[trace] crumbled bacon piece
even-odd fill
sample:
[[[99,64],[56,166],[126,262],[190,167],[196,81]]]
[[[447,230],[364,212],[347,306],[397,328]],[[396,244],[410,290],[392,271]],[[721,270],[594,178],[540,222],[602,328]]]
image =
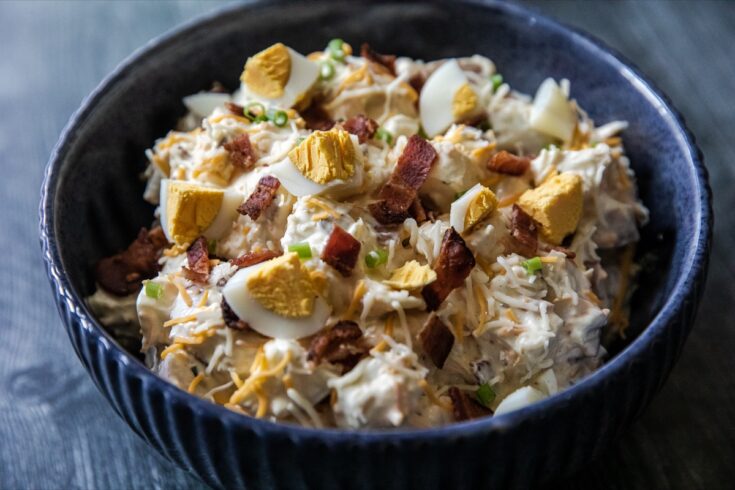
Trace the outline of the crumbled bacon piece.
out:
[[[232,114],[237,116],[244,117],[244,107],[238,104],[230,102],[226,102],[225,105],[226,109]]]
[[[357,136],[360,143],[364,143],[373,137],[378,128],[377,122],[369,118],[361,114],[352,117],[340,124],[345,131]]]
[[[235,258],[230,260],[230,264],[239,268],[245,268],[280,256],[282,254],[267,249],[251,252],[246,252]]]
[[[187,255],[188,267],[183,268],[185,277],[191,281],[203,284],[209,280],[210,269],[208,247],[208,242],[203,236],[196,239],[187,250]]]
[[[351,273],[357,262],[361,246],[361,243],[350,234],[339,226],[335,225],[322,252],[321,259],[334,268],[343,276],[348,277]]]
[[[257,220],[261,213],[271,205],[280,186],[280,182],[274,177],[266,175],[260,178],[254,191],[237,209],[239,213],[250,217],[253,221]]]
[[[414,218],[419,225],[428,220],[429,218],[425,209],[420,199],[417,197],[413,201],[409,210],[409,213],[412,218]]]
[[[150,230],[144,228],[140,230],[137,237],[128,247],[125,251],[100,260],[97,264],[94,271],[96,280],[103,289],[115,295],[124,296],[135,293],[140,290],[143,280],[154,277],[159,269],[158,260],[162,251],[168,244],[161,227],[156,227]]]
[[[362,43],[360,52],[361,56],[367,60],[381,65],[387,69],[392,75],[396,75],[395,65],[396,57],[395,55],[388,55],[380,54],[373,50],[368,43]]]
[[[464,421],[487,416],[493,413],[491,411],[474,400],[465,393],[456,387],[452,387],[447,391],[452,403],[452,409],[453,415],[456,421]]]
[[[514,204],[512,208],[510,220],[512,249],[521,255],[528,257],[532,257],[536,255],[538,244],[538,240],[537,236],[538,232],[536,222],[519,206]]]
[[[247,133],[244,133],[231,141],[223,145],[225,150],[229,152],[230,161],[237,167],[248,170],[254,166],[257,160],[255,152],[252,146]]]
[[[247,330],[251,327],[244,321],[240,319],[237,315],[231,308],[223,296],[220,305],[222,312],[222,316],[226,326],[232,329],[242,331]]]
[[[424,351],[428,356],[436,367],[441,369],[450,353],[454,343],[454,336],[450,330],[442,320],[433,312],[428,318],[418,335],[418,338]]]
[[[308,108],[300,113],[300,114],[304,121],[307,128],[314,131],[317,130],[327,131],[333,127],[335,123],[321,105],[314,103]]]
[[[493,155],[487,163],[487,168],[492,171],[508,175],[519,176],[524,174],[530,168],[530,159],[526,157],[522,157],[515,155],[503,150]]]
[[[436,281],[429,284],[422,289],[422,295],[430,312],[436,310],[439,306],[454,289],[462,285],[474,266],[475,262],[474,256],[462,238],[453,228],[449,228],[444,234],[438,258],[434,266],[437,277]]]
[[[378,195],[379,200],[369,205],[370,213],[382,224],[392,224],[401,223],[409,216],[408,212],[417,196],[418,190],[425,181],[437,156],[436,151],[430,143],[417,135],[412,135],[399,159],[391,176],[381,189]]]
[[[419,95],[426,81],[427,77],[424,73],[419,72],[410,77],[408,83]]]
[[[343,369],[342,374],[351,370],[361,359],[367,355],[369,348],[364,339],[362,331],[355,322],[342,320],[330,329],[321,332],[313,338],[308,351],[308,360],[319,364],[322,360],[341,365]]]

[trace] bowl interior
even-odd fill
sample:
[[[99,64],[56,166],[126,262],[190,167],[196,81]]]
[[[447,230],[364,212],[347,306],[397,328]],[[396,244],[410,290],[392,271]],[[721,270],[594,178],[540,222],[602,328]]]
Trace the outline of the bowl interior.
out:
[[[184,112],[181,97],[208,88],[215,79],[234,89],[246,57],[279,40],[304,53],[322,48],[331,37],[341,37],[356,47],[366,40],[378,51],[428,59],[477,53],[490,57],[508,82],[516,89],[531,94],[547,76],[570,79],[572,95],[597,123],[626,119],[631,125],[624,134],[625,145],[637,178],[641,197],[650,210],[650,222],[643,230],[637,256],[647,259],[634,300],[629,342],[647,325],[673,291],[699,220],[697,179],[688,154],[687,144],[673,120],[661,116],[661,101],[648,93],[631,72],[579,35],[570,36],[544,22],[514,14],[512,9],[466,4],[422,3],[381,3],[314,2],[239,8],[186,30],[186,34],[167,37],[113,77],[113,82],[94,96],[92,107],[82,115],[60,164],[54,206],[54,230],[60,255],[71,285],[81,297],[94,292],[91,266],[99,259],[126,247],[140,227],[150,225],[153,209],[142,200],[143,183],[139,176],[145,167],[144,150],[169,130]]]

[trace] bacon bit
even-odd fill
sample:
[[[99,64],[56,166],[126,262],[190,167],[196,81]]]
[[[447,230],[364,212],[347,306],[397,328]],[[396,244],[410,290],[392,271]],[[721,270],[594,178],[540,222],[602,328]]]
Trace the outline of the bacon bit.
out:
[[[224,149],[228,151],[230,160],[234,166],[246,170],[251,169],[255,164],[257,160],[255,153],[250,141],[247,133],[243,133],[231,141],[223,145]]]
[[[335,225],[322,252],[321,259],[338,271],[345,277],[349,277],[357,262],[361,247],[361,243],[350,234],[340,227]]]
[[[327,131],[333,127],[335,123],[321,105],[317,104],[312,104],[310,107],[300,113],[301,116],[304,120],[307,129]]]
[[[458,233],[453,228],[449,228],[444,234],[439,255],[434,267],[438,279],[424,287],[421,294],[425,301],[430,312],[436,310],[439,306],[454,289],[462,285],[476,263],[472,252]]]
[[[442,369],[447,358],[450,353],[455,341],[454,336],[444,322],[433,312],[428,318],[418,335],[418,338],[425,352],[437,368]]]
[[[511,213],[511,242],[514,250],[521,255],[527,257],[531,257],[535,256],[538,247],[537,226],[534,220],[526,213],[518,205],[514,204]]]
[[[154,277],[159,270],[158,260],[163,250],[168,244],[161,228],[157,226],[149,231],[144,228],[140,230],[136,239],[130,244],[126,250],[113,256],[101,259],[97,264],[94,272],[96,280],[102,288],[112,294],[119,296],[125,296],[139,291],[142,285],[142,280]]]
[[[408,82],[411,87],[414,88],[419,95],[426,81],[427,77],[424,73],[419,72],[410,77]]]
[[[363,358],[367,355],[369,348],[365,341],[362,331],[356,322],[342,320],[330,329],[321,332],[313,338],[308,351],[308,360],[317,364],[324,360],[333,364],[338,364],[342,366],[342,375],[349,371]]]
[[[235,258],[230,260],[230,264],[239,268],[245,268],[280,256],[281,254],[267,249],[250,252],[246,252]]]
[[[231,308],[223,297],[221,301],[220,305],[222,312],[222,316],[226,326],[234,330],[243,331],[247,330],[250,328],[248,324],[239,318],[235,312]]]
[[[340,124],[345,131],[357,136],[360,143],[364,143],[373,137],[378,128],[378,123],[362,114],[359,114],[348,119]]]
[[[417,135],[412,135],[409,140],[397,163],[395,168],[389,179],[383,186],[378,195],[379,200],[369,205],[370,213],[382,224],[394,224],[401,223],[410,216],[408,212],[417,196],[418,190],[425,181],[437,156],[436,151],[430,143]]]
[[[456,421],[464,421],[491,415],[493,412],[488,409],[469,397],[468,395],[456,387],[452,387],[447,391],[452,403],[452,409],[453,415]]]
[[[416,220],[419,225],[429,220],[429,217],[420,200],[417,196],[413,201],[409,210],[410,216]]]
[[[396,75],[395,67],[396,55],[387,55],[379,54],[370,47],[368,43],[362,43],[361,48],[360,55],[367,60],[385,67],[392,75]]]
[[[207,239],[200,235],[191,245],[187,250],[188,267],[183,268],[184,277],[196,283],[205,284],[209,280],[210,268]]]
[[[515,155],[503,150],[493,155],[487,164],[487,168],[492,171],[508,175],[519,176],[524,174],[530,167],[530,159],[526,157],[522,157]]]
[[[244,107],[238,104],[230,102],[226,102],[225,105],[226,109],[232,114],[236,116],[243,117],[244,117]]]
[[[260,178],[254,191],[237,209],[238,213],[249,216],[253,221],[257,220],[261,213],[271,205],[280,186],[280,183],[277,178],[267,175]]]

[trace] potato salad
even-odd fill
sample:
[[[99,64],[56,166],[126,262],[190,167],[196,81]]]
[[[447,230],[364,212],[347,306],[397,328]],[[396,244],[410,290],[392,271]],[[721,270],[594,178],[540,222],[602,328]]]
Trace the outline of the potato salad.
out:
[[[571,96],[569,80],[544,79],[532,97],[513,90],[490,59],[479,55],[426,62],[377,52],[365,43],[357,54],[348,43],[334,38],[324,50],[305,55],[279,42],[248,57],[234,92],[215,82],[211,89],[183,98],[186,115],[147,152],[145,199],[156,206],[155,215],[127,249],[99,261],[94,269],[98,289],[86,301],[99,320],[118,337],[136,344],[151,371],[185,391],[248,416],[309,427],[359,429],[433,426],[510,412],[555,394],[597,369],[606,358],[605,344],[624,334],[635,276],[634,248],[648,212],[640,202],[621,136],[627,123],[613,120],[597,126]]]

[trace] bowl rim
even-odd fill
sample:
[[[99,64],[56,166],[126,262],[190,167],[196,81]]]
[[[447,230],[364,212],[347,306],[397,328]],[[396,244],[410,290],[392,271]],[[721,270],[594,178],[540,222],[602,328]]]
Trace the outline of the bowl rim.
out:
[[[161,393],[171,403],[187,405],[200,416],[218,419],[222,423],[273,437],[297,438],[318,442],[327,438],[334,443],[371,444],[409,440],[427,442],[452,437],[477,436],[507,430],[539,415],[562,409],[566,401],[596,389],[602,389],[607,379],[620,373],[626,365],[645,356],[648,346],[662,337],[674,318],[680,314],[687,298],[695,291],[696,285],[706,273],[707,259],[711,245],[713,220],[712,195],[702,153],[681,114],[676,110],[668,97],[627,58],[595,37],[526,6],[490,0],[460,0],[456,3],[494,10],[499,14],[522,19],[564,36],[614,67],[658,110],[661,117],[677,136],[677,145],[689,161],[690,180],[695,183],[695,229],[683,260],[682,272],[676,279],[671,294],[641,333],[618,354],[578,383],[558,393],[524,408],[501,415],[423,429],[405,428],[363,430],[327,428],[318,429],[258,419],[240,414],[186,392],[159,377],[121,347],[90,312],[83,298],[71,284],[67,277],[56,239],[54,204],[63,163],[76,139],[77,134],[101,99],[138,64],[157,55],[171,45],[232,13],[262,8],[270,9],[294,2],[286,0],[254,0],[241,4],[227,5],[195,17],[150,40],[119,63],[84,100],[68,121],[51,153],[44,173],[39,210],[39,231],[44,260],[52,288],[65,300],[84,331],[118,363]],[[432,0],[428,3],[450,4],[446,0]],[[321,4],[335,3],[340,0],[319,0]],[[299,0],[294,3],[307,3],[311,0]],[[375,3],[392,3],[382,0]]]

